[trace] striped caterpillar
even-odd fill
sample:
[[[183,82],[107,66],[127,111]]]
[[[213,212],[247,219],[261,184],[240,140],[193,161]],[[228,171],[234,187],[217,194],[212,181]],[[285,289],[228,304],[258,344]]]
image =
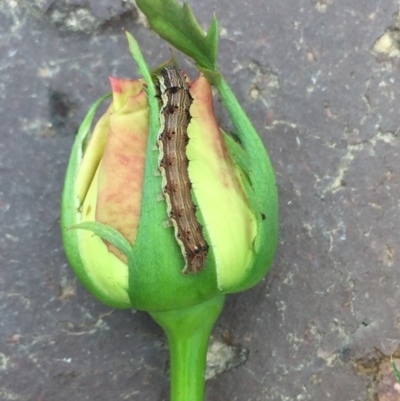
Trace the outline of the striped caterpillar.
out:
[[[169,219],[174,227],[175,237],[182,251],[185,263],[182,273],[197,273],[203,270],[206,262],[208,251],[208,245],[203,235],[202,227],[196,216],[196,208],[191,195],[191,183],[189,179],[188,170],[189,161],[186,155],[186,147],[189,140],[187,129],[191,118],[189,110],[193,100],[190,94],[187,79],[177,67],[167,66],[161,70],[157,78],[158,82],[159,95],[161,99],[160,122],[160,129],[157,142],[159,150],[159,167],[162,177],[163,194],[166,200]]]

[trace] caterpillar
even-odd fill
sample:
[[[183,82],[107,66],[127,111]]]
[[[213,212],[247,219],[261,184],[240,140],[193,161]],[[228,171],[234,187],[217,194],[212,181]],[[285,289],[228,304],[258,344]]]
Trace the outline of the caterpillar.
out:
[[[157,85],[159,96],[161,100],[160,119],[160,128],[157,141],[159,152],[159,169],[162,176],[162,189],[167,205],[168,216],[174,228],[175,237],[182,251],[186,263],[181,273],[198,273],[204,269],[209,248],[203,234],[203,229],[196,216],[196,206],[192,200],[191,191],[192,185],[190,181],[188,171],[189,161],[186,155],[186,147],[189,141],[187,130],[191,117],[189,110],[193,100],[189,90],[189,86],[187,78],[180,69],[174,66],[167,66],[161,70],[157,78]]]

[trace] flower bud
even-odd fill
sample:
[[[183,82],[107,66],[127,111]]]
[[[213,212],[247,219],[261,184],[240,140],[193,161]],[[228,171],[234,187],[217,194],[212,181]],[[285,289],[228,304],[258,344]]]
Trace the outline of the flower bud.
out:
[[[276,210],[262,212],[264,206],[259,204],[266,195],[257,193],[257,188],[253,187],[249,175],[258,173],[246,171],[246,153],[242,147],[220,129],[214,115],[212,94],[209,82],[202,75],[188,86],[190,102],[187,146],[174,149],[160,143],[163,129],[170,123],[168,115],[160,115],[161,129],[157,145],[149,135],[149,115],[147,95],[143,81],[110,78],[113,100],[106,112],[98,121],[89,140],[87,136],[95,108],[91,110],[81,127],[72,150],[65,183],[62,205],[63,237],[68,258],[78,277],[93,294],[110,306],[124,308],[132,307],[153,312],[186,308],[206,301],[218,295],[248,288],[260,280],[267,271],[275,250],[276,236],[271,239],[270,233],[276,231]],[[193,221],[197,222],[198,236],[208,245],[204,263],[195,273],[188,268],[189,255],[185,253],[185,245],[190,239],[184,238],[174,215],[181,214],[182,224]],[[181,163],[177,171],[187,168],[190,190],[182,191],[182,182],[167,171],[174,162]],[[117,242],[95,230],[81,229],[94,222],[101,224],[102,230],[111,227],[110,231],[127,246],[116,246]],[[183,205],[196,205],[179,209],[167,195],[177,190]],[[271,204],[276,206],[276,190],[274,180],[271,186]],[[160,95],[168,108],[171,96],[165,89]]]

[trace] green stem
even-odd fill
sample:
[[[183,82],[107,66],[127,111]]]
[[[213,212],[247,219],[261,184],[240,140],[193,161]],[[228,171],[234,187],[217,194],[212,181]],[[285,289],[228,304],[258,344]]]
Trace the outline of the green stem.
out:
[[[154,320],[163,328],[167,335],[170,351],[171,389],[171,401],[204,401],[204,392],[206,357],[209,338],[213,327],[223,307],[224,299],[224,295],[220,295],[210,300],[189,308],[164,312],[154,312],[150,313]]]

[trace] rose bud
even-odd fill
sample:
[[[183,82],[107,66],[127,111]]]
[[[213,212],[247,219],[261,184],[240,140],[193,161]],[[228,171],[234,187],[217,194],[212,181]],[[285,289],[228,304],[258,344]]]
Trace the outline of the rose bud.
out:
[[[250,128],[240,130],[243,146],[221,130],[215,118],[211,86],[203,75],[193,82],[177,67],[168,66],[161,69],[154,84],[149,69],[133,37],[127,33],[130,48],[145,80],[110,79],[113,101],[90,133],[96,110],[106,96],[95,103],[81,125],[72,150],[66,176],[62,202],[61,224],[66,254],[75,272],[83,284],[99,299],[112,307],[145,310],[162,326],[168,337],[171,356],[171,401],[203,400],[205,358],[210,331],[223,306],[224,294],[244,290],[254,285],[264,277],[273,259],[277,242],[278,219],[277,194],[273,170],[261,141],[227,86],[222,97],[229,109],[239,110],[232,118],[235,126]]]
[[[185,154],[178,155],[182,148],[170,149],[164,146],[164,162],[159,160],[158,151],[148,143],[149,119],[147,99],[143,81],[110,78],[113,101],[96,125],[85,149],[84,144],[89,123],[87,118],[74,146],[68,170],[63,198],[62,224],[66,251],[71,264],[80,279],[94,295],[104,302],[115,307],[130,307],[151,311],[171,310],[191,306],[227,292],[246,287],[253,282],[252,271],[259,263],[253,248],[258,234],[258,225],[263,216],[256,216],[247,192],[253,190],[249,185],[247,176],[240,167],[240,159],[243,149],[220,130],[214,115],[212,93],[208,81],[202,75],[182,93],[191,99],[186,131],[173,134],[189,136],[184,148]],[[198,229],[207,246],[204,264],[193,273],[185,269],[185,248],[177,237],[185,234],[173,229],[174,221],[168,228],[168,210],[171,222],[173,213],[191,214],[192,220],[199,221]],[[181,163],[180,169],[187,169],[191,187],[179,196],[192,197],[182,203],[192,202],[195,207],[185,210],[167,203],[161,191],[168,192],[166,178],[159,175],[157,167],[146,172],[146,159],[152,159],[168,169],[165,159],[177,164],[179,156],[189,161]],[[128,256],[114,245],[89,231],[69,228],[82,222],[97,222],[113,228],[123,236],[132,247]],[[177,177],[169,177],[170,185],[175,185],[174,191],[179,191],[179,185],[185,186]],[[163,121],[164,126],[175,122]],[[164,93],[166,106],[168,94]],[[172,116],[166,115],[165,119],[170,120]],[[175,128],[163,127],[167,131]],[[191,218],[183,215],[182,220]],[[134,262],[129,266],[128,259]]]

